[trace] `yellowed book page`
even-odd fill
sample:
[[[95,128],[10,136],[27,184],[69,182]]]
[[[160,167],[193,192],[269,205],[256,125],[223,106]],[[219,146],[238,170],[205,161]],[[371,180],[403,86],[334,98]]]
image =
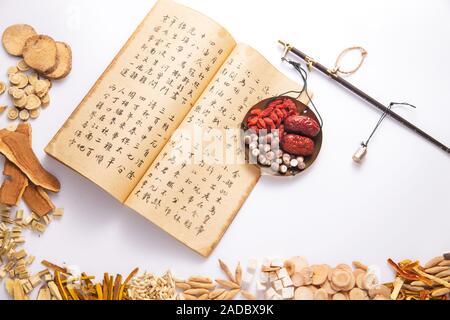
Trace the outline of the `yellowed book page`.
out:
[[[299,84],[287,78],[276,69],[255,50],[246,45],[240,44],[235,49],[177,130],[151,166],[125,203],[183,243],[202,255],[207,256],[212,252],[260,177],[260,171],[256,166],[244,163],[242,157],[242,145],[239,145],[240,133],[237,129],[249,108],[261,100],[291,90],[299,90]],[[223,142],[216,145],[210,141]]]
[[[163,0],[158,2],[137,29],[96,83],[45,149],[48,154],[59,160],[94,182],[122,202],[126,199],[177,127],[236,45],[230,34],[215,22],[191,9],[170,1]]]

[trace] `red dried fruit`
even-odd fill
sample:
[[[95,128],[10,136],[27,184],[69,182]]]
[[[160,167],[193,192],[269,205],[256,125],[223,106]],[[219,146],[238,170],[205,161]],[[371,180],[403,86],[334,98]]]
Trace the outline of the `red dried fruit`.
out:
[[[273,120],[271,118],[267,117],[265,118],[264,119],[264,120],[266,124],[268,129],[275,129],[275,124]]]
[[[284,127],[284,125],[280,125],[278,129],[279,133],[279,135],[278,135],[280,139],[283,138],[285,132]]]
[[[277,115],[273,110],[272,112],[269,116],[275,124],[277,122],[279,121],[279,117]]]
[[[257,124],[259,128],[262,128],[266,129],[266,124],[264,120],[265,119],[259,118]]]
[[[257,121],[258,121],[258,117],[256,116],[252,116],[248,118],[247,121],[247,125],[250,126],[256,125]]]
[[[306,135],[310,137],[315,137],[320,131],[320,127],[318,123],[313,119],[309,117],[297,115],[293,115],[286,118],[284,122],[286,130],[290,132]]]
[[[258,108],[254,108],[256,109],[252,109],[250,112],[251,115],[258,115],[260,114],[262,110]]]
[[[284,117],[284,115],[282,111],[278,109],[275,109],[274,112],[278,117],[278,118],[283,119]]]
[[[271,114],[271,113],[274,109],[274,107],[267,107],[267,108],[263,110],[260,114],[260,117],[265,117]]]
[[[283,100],[279,99],[274,101],[273,101],[267,106],[270,107],[275,107],[282,104],[283,102]]]
[[[314,142],[311,138],[298,135],[294,134],[286,134],[281,141],[281,148],[285,151],[291,154],[299,156],[308,156],[313,154],[314,150]]]

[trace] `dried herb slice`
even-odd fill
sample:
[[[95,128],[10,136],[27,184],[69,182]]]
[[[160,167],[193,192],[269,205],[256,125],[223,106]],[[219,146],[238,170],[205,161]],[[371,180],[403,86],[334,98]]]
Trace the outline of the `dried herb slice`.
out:
[[[42,187],[48,190],[56,192],[60,191],[60,184],[58,179],[44,169],[40,163],[32,149],[28,137],[24,134],[16,132],[11,132],[4,129],[0,131],[0,151],[7,159],[15,164],[34,184]]]
[[[48,195],[42,187],[36,186],[30,183],[26,188],[23,194],[23,198],[25,202],[31,211],[35,213],[41,217],[55,210],[55,207]]]
[[[25,190],[28,185],[28,179],[22,172],[19,168],[12,163],[6,159],[4,167],[3,174],[8,177],[4,179],[3,183],[0,188],[0,203],[5,205],[12,206],[16,206],[20,200]]]

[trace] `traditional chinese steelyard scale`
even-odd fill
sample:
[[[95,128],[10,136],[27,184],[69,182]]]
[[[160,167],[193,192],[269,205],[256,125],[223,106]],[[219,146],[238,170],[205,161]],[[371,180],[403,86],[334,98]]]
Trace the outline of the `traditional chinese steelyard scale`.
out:
[[[352,73],[359,69],[367,53],[363,48],[359,47],[348,48],[340,54],[333,69],[329,69],[316,61],[298,49],[283,41],[279,40],[279,42],[284,48],[282,59],[287,61],[292,64],[296,62],[286,60],[286,56],[291,53],[300,58],[305,62],[310,72],[314,68],[326,75],[350,91],[382,111],[384,111],[380,119],[366,142],[362,142],[360,147],[353,156],[353,160],[359,163],[367,152],[367,145],[375,131],[386,116],[389,116],[421,136],[436,146],[443,150],[448,154],[450,154],[450,149],[445,145],[425,132],[396,113],[391,110],[392,106],[397,105],[405,105],[415,107],[407,103],[390,103],[387,107],[350,83],[341,77],[340,74],[344,75]],[[353,70],[347,72],[339,69],[338,63],[341,57],[347,52],[354,49],[357,49],[361,51],[362,59],[359,65]]]

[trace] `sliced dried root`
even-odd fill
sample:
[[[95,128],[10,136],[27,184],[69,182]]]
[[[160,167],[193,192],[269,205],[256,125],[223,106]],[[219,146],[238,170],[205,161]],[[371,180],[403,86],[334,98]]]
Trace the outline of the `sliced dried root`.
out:
[[[55,70],[51,72],[45,74],[45,76],[51,79],[60,79],[66,77],[70,72],[72,68],[72,52],[70,46],[63,42],[56,42],[57,54],[57,65]]]
[[[319,285],[323,284],[328,277],[328,274],[330,270],[330,267],[327,265],[324,264],[320,265],[312,265],[311,268],[313,269],[313,273],[312,284],[315,285]]]
[[[51,37],[43,35],[35,35],[28,38],[25,43],[22,54],[25,62],[29,66],[39,72],[44,74],[53,72],[57,67],[57,49],[55,41]]]
[[[23,52],[23,49],[27,40],[33,36],[37,34],[34,28],[26,24],[17,24],[9,27],[4,31],[2,38],[2,43],[6,51],[10,54],[16,56],[21,56]]]

